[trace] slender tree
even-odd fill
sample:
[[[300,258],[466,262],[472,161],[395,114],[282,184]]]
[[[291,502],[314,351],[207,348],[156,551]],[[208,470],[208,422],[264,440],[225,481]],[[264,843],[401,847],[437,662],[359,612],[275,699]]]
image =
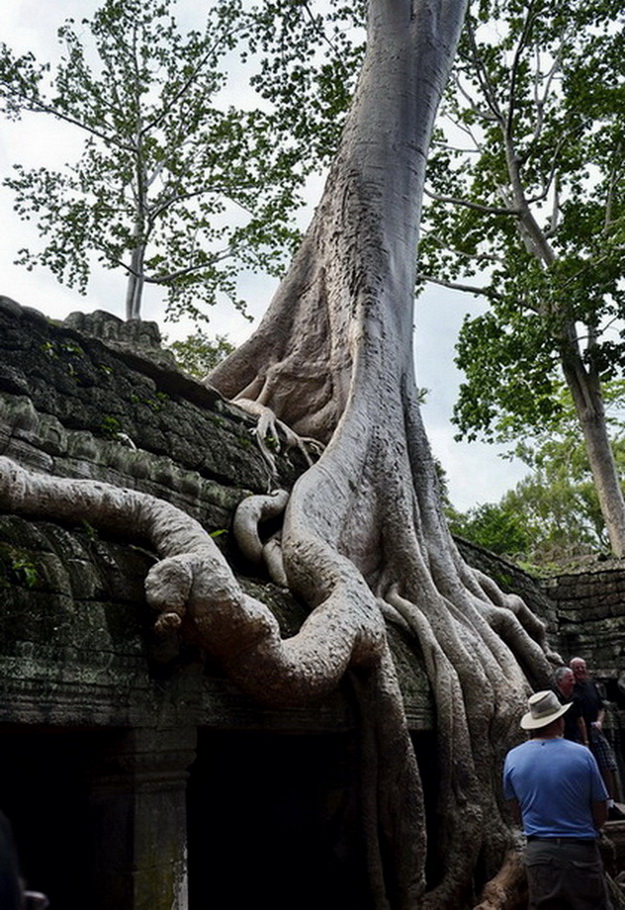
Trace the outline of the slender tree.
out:
[[[172,318],[184,311],[196,317],[203,315],[202,304],[211,304],[222,294],[243,309],[236,287],[236,275],[243,266],[278,273],[283,267],[284,250],[292,247],[297,236],[289,217],[301,203],[298,192],[313,161],[291,137],[287,143],[279,118],[251,95],[235,108],[224,93],[235,50],[251,21],[238,0],[210,5],[203,30],[181,33],[171,12],[175,0],[106,0],[91,20],[67,21],[57,32],[64,54],[50,77],[50,66],[37,64],[32,53],[17,58],[5,44],[0,45],[0,103],[9,116],[20,117],[27,113],[50,115],[85,139],[79,159],[58,170],[17,166],[3,184],[14,192],[15,210],[22,218],[35,220],[44,244],[40,250],[22,249],[17,262],[29,268],[39,264],[49,268],[57,278],[85,294],[94,256],[102,267],[121,270],[126,276],[126,317],[139,319],[145,285],[156,285],[164,291]]]
[[[479,505],[462,515],[447,502],[446,511],[452,532],[494,551],[518,560],[535,571],[552,570],[609,550],[609,540],[589,465],[574,406],[567,388],[563,383],[557,396],[558,414],[519,442],[513,422],[502,421],[499,439],[513,445],[512,453],[528,466],[528,474],[498,502]],[[620,476],[623,471],[624,447],[622,411],[624,380],[603,383],[607,425],[610,433],[613,454]]]
[[[559,383],[563,377],[575,406],[601,508],[615,555],[625,555],[625,506],[606,425],[602,384],[621,373],[625,350],[616,322],[625,316],[623,285],[623,223],[625,183],[623,8],[619,1],[554,3],[536,0],[524,5],[508,0],[502,3],[480,2],[471,10],[444,111],[452,127],[439,131],[439,145],[430,163],[432,205],[421,253],[421,276],[483,296],[489,303],[487,313],[466,321],[460,336],[457,362],[466,373],[455,415],[462,435],[493,434],[505,423],[520,434],[545,422],[557,412]]]
[[[305,703],[332,689],[348,670],[360,702],[363,737],[362,805],[374,907],[402,910],[450,910],[473,905],[475,881],[495,874],[515,841],[502,810],[499,780],[503,753],[518,733],[518,720],[530,684],[547,682],[550,667],[542,626],[518,599],[504,596],[491,581],[464,564],[450,536],[441,509],[435,468],[421,422],[412,356],[415,262],[426,157],[437,107],[452,60],[464,10],[457,0],[370,0],[366,57],[338,152],[310,228],[257,333],[214,371],[210,380],[227,395],[270,421],[275,418],[328,443],[321,457],[295,484],[285,511],[280,560],[271,560],[272,571],[309,605],[310,613],[297,635],[283,641],[270,610],[241,591],[223,557],[200,526],[170,506],[136,491],[28,474],[6,460],[0,462],[0,502],[4,508],[69,517],[88,512],[91,523],[135,529],[149,538],[162,559],[149,573],[146,596],[158,612],[157,631],[178,630],[217,657],[236,683],[259,699],[278,704]],[[435,704],[438,776],[429,831],[426,827],[421,784],[385,630],[385,620],[400,625],[423,655]],[[236,523],[239,539],[253,539],[258,512],[283,508],[285,496],[279,493],[259,503],[253,496],[242,503]]]

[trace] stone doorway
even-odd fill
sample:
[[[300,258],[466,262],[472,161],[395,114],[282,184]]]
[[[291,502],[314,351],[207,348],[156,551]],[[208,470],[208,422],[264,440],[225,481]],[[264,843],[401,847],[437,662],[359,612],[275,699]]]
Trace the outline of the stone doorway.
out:
[[[0,730],[0,807],[12,824],[23,875],[29,888],[45,892],[51,900],[51,908],[78,910],[94,906],[94,882],[95,818],[90,799],[92,766],[97,757],[110,747],[115,735],[106,730],[72,731],[49,727],[3,726]]]
[[[189,854],[189,910],[240,910],[255,906],[268,906],[275,910],[351,910],[367,910],[366,884],[367,880],[356,797],[357,783],[356,741],[353,734],[287,734],[256,732],[247,733],[201,730],[198,737],[197,759],[191,769],[188,791]]]

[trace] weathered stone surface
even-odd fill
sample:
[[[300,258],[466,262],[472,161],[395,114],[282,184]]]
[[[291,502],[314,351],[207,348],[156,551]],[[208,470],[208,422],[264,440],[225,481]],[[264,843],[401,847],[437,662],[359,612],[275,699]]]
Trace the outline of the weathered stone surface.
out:
[[[211,531],[223,531],[216,539],[238,568],[244,589],[266,602],[276,615],[285,637],[296,633],[307,615],[304,606],[267,580],[245,576],[245,561],[230,543],[228,533],[235,507],[247,492],[265,492],[268,471],[250,432],[251,422],[212,392],[178,373],[157,353],[157,335],[146,328],[147,346],[131,349],[134,331],[105,314],[70,318],[71,327],[53,325],[39,315],[0,299],[0,347],[6,383],[0,378],[0,452],[28,467],[58,475],[98,479],[166,498],[196,517]],[[81,527],[68,527],[9,516],[0,518],[0,580],[7,606],[0,625],[0,660],[19,691],[0,708],[0,720],[18,722],[50,721],[63,724],[152,724],[154,717],[177,711],[180,686],[185,687],[186,724],[328,730],[353,726],[349,705],[341,692],[313,710],[263,711],[244,697],[212,667],[202,668],[201,656],[186,648],[182,656],[168,652],[151,640],[151,615],[144,601],[143,580],[155,557],[131,543],[106,539],[86,523]],[[390,630],[392,645],[406,681],[406,702],[409,720],[418,730],[432,726],[431,706],[420,660],[400,634]],[[289,486],[300,467],[278,458],[279,484]],[[101,342],[115,336],[114,350]],[[91,335],[79,333],[73,326],[85,328]],[[49,692],[54,704],[46,704],[45,692]]]
[[[54,324],[38,313],[0,297],[0,452],[29,467],[58,475],[98,479],[141,490],[173,502],[200,520],[211,531],[224,531],[218,538],[248,587],[272,607],[286,636],[296,632],[305,616],[305,608],[278,592],[274,597],[268,580],[245,580],[245,562],[230,544],[228,533],[234,508],[247,492],[265,492],[269,473],[251,434],[251,422],[212,391],[175,370],[160,348],[157,328],[146,324],[128,325],[107,314],[74,315],[63,325]],[[16,603],[30,601],[30,614],[17,606],[13,633],[16,647],[28,650],[35,630],[48,637],[41,645],[63,647],[79,654],[106,652],[110,661],[121,641],[98,643],[103,614],[110,619],[115,603],[133,629],[133,660],[146,664],[145,642],[150,617],[146,614],[141,583],[152,557],[129,546],[101,540],[92,528],[85,531],[93,537],[87,550],[80,529],[59,529],[49,534],[49,546],[35,586],[15,594]],[[605,678],[616,679],[616,668],[624,653],[622,613],[625,590],[625,574],[618,563],[540,583],[515,566],[461,540],[459,546],[466,559],[494,578],[504,591],[516,591],[547,624],[550,639],[566,660],[574,652],[584,653]],[[418,657],[398,631],[390,629],[392,645],[400,668],[410,723],[416,729],[427,728],[431,722],[430,707]],[[55,578],[58,588],[58,620],[47,619],[34,605],[50,596],[46,586]],[[60,643],[67,625],[67,613],[84,617],[83,641]],[[278,458],[279,484],[289,487],[301,466]],[[10,519],[1,539],[5,548],[25,534],[27,526]],[[12,567],[20,557],[5,553],[4,567],[14,582],[24,581]],[[89,595],[92,611],[81,611],[69,605],[82,602]],[[101,605],[103,584],[108,586],[108,608]],[[6,627],[0,642],[5,654],[8,641]],[[98,548],[103,561],[96,572]],[[126,554],[126,562],[120,567],[120,553]],[[68,551],[58,553],[62,541]]]
[[[253,423],[212,391],[175,370],[163,368],[159,360],[113,350],[96,338],[82,335],[75,330],[50,323],[41,316],[0,298],[0,392],[3,398],[0,425],[4,434],[4,452],[11,457],[16,447],[25,465],[29,445],[52,455],[51,469],[58,474],[74,474],[78,464],[66,464],[75,434],[92,436],[91,458],[84,456],[81,476],[94,476],[115,482],[109,472],[114,470],[116,453],[131,484],[143,489],[140,479],[142,473],[147,488],[157,462],[175,462],[172,472],[197,472],[201,477],[243,490],[264,490],[268,482],[268,469],[251,435]],[[289,485],[302,465],[292,465],[284,459],[280,461],[278,483]],[[130,456],[137,449],[142,455]]]
[[[576,655],[589,656],[595,673],[605,681],[611,681],[610,689],[615,692],[618,675],[625,669],[625,564],[622,559],[604,560],[557,577],[541,580],[541,587],[556,608],[558,640],[564,656],[568,659]]]

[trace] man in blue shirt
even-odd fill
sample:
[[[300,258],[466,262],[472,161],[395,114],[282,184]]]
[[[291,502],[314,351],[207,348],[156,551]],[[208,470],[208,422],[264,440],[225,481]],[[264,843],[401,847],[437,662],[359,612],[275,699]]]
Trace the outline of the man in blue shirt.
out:
[[[525,855],[530,899],[529,910],[610,910],[611,904],[607,895],[603,867],[597,844],[600,829],[607,819],[607,792],[595,760],[587,748],[563,738],[564,716],[571,704],[561,705],[553,691],[540,691],[531,696],[528,702],[529,711],[522,718],[521,727],[530,733],[531,739],[510,751],[506,757],[503,778],[504,794],[516,822],[522,824],[527,840]]]

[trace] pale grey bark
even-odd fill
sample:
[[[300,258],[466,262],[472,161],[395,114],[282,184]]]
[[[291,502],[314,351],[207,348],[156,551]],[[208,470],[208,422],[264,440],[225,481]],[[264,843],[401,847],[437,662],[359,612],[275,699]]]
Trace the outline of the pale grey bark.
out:
[[[583,433],[586,450],[603,518],[607,528],[613,554],[619,557],[625,556],[625,503],[619,475],[608,432],[600,379],[592,370],[586,367],[580,354],[576,337],[574,337],[570,346],[563,345],[562,361],[564,375],[574,403],[576,413]],[[570,326],[570,333],[574,335],[575,327]]]
[[[435,472],[420,417],[414,380],[411,345],[415,259],[426,153],[436,106],[446,77],[462,13],[461,4],[390,2],[373,3],[368,52],[350,118],[321,202],[298,255],[255,336],[212,374],[209,380],[228,396],[257,400],[298,431],[329,442],[323,456],[296,484],[286,514],[282,542],[288,585],[320,610],[359,597],[366,612],[377,609],[368,592],[417,637],[425,656],[436,699],[441,780],[439,811],[442,822],[436,852],[444,874],[430,891],[423,878],[422,826],[407,825],[397,857],[394,907],[460,907],[479,857],[494,873],[511,839],[498,807],[498,772],[502,747],[513,735],[527,683],[516,657],[533,678],[546,680],[548,671],[542,628],[526,611],[464,565],[450,537],[440,510]],[[367,710],[379,727],[369,738],[379,752],[369,763],[400,775],[415,797],[389,809],[396,818],[410,811],[419,814],[418,781],[397,768],[392,751],[383,749],[387,738],[406,740],[397,710],[375,715],[378,687],[388,696],[392,667],[384,660],[383,680],[370,670]],[[369,839],[377,907],[388,907],[389,869],[381,862],[379,804]],[[368,798],[389,792],[378,777],[369,780]],[[355,586],[355,574],[366,581],[366,588]]]
[[[141,307],[144,285],[144,266],[145,246],[139,245],[133,250],[127,282],[125,308],[126,320],[137,320],[141,318]]]

